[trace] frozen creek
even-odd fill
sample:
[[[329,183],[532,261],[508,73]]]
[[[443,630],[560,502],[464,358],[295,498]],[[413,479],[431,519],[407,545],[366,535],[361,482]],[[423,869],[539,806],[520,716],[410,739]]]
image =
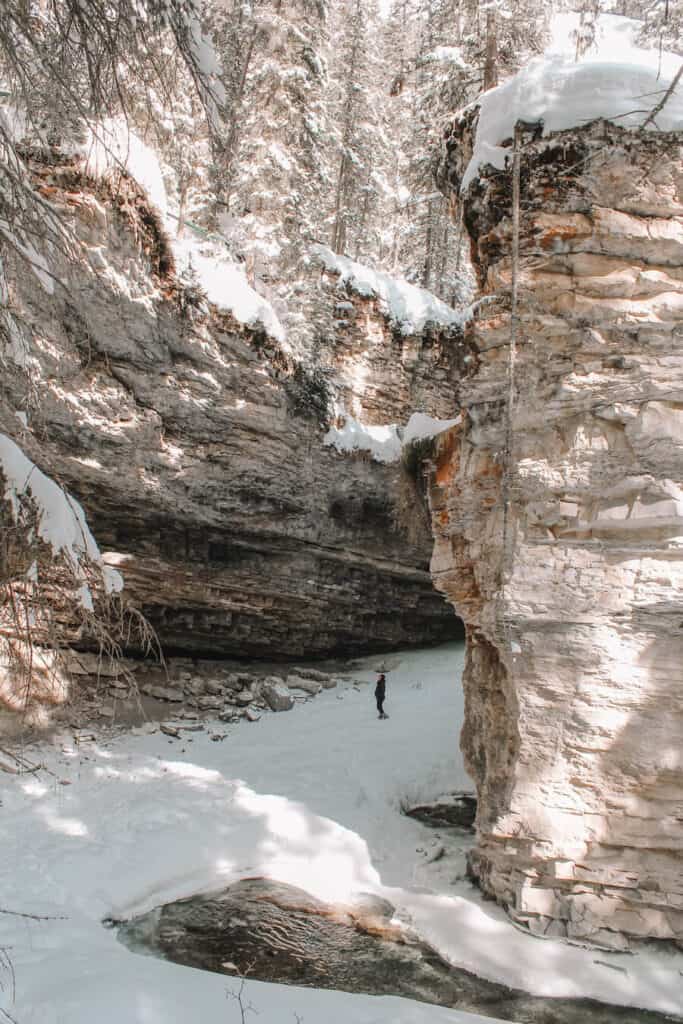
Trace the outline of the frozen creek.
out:
[[[28,754],[48,769],[27,777],[0,776],[4,844],[0,876],[3,909],[48,917],[44,922],[0,913],[0,944],[11,956],[17,985],[4,984],[0,1006],[20,1024],[187,1024],[188,1020],[240,1022],[239,1007],[231,998],[239,979],[132,953],[101,922],[107,918],[128,920],[175,901],[227,889],[245,878],[266,877],[304,891],[312,901],[346,906],[363,893],[393,906],[395,922],[407,925],[446,962],[481,979],[549,998],[594,999],[677,1015],[683,1011],[683,955],[649,950],[630,956],[597,952],[524,935],[513,927],[499,908],[482,901],[464,878],[464,845],[442,830],[429,828],[400,814],[402,804],[469,787],[457,747],[463,700],[458,681],[463,659],[462,645],[397,656],[388,677],[387,722],[377,721],[372,694],[372,659],[357,674],[357,685],[343,684],[284,714],[268,714],[256,723],[208,723],[209,729],[176,740],[161,733],[108,735],[79,745],[68,732]],[[363,993],[311,987],[300,979],[247,980],[244,996],[266,1024],[302,1019],[306,1024],[466,1022],[470,1014],[401,997],[405,971],[398,986],[357,986]],[[583,1017],[559,1017],[553,1007],[517,1020],[613,1020],[583,1005]],[[483,1016],[504,1017],[499,1005],[481,1000],[475,1007]],[[648,1013],[621,1011],[618,1019],[648,1021]],[[430,862],[435,845],[444,845],[444,855]]]

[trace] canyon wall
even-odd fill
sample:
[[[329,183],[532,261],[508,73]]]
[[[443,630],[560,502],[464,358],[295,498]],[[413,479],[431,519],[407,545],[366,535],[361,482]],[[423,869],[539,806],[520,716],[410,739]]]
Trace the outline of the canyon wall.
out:
[[[531,931],[619,948],[640,937],[683,942],[683,168],[681,135],[628,132],[603,121],[543,138],[531,126],[521,139],[518,329],[511,390],[512,173],[487,167],[466,195],[464,213],[483,298],[467,333],[475,356],[461,385],[463,423],[440,437],[433,457],[430,490],[436,544],[432,562],[434,580],[465,621],[469,641],[465,675],[466,717],[461,744],[478,791],[478,842],[470,866],[481,887]],[[471,149],[477,114],[469,112],[448,134],[443,187],[457,190]]]
[[[83,504],[105,559],[123,572],[127,598],[140,607],[156,629],[166,650],[200,655],[301,656],[381,650],[450,639],[459,627],[450,607],[433,588],[429,574],[431,543],[428,515],[413,516],[414,484],[399,465],[383,466],[362,456],[341,456],[323,444],[326,382],[294,362],[290,352],[259,330],[246,328],[181,287],[174,274],[172,256],[143,195],[125,179],[117,193],[82,176],[74,163],[56,156],[53,162],[31,161],[36,185],[62,213],[81,248],[78,263],[53,246],[41,253],[59,284],[47,282],[9,251],[4,257],[12,310],[29,350],[25,370],[6,362],[1,388],[0,431],[12,435],[40,468],[59,479]],[[373,401],[373,415],[408,418],[416,392],[409,382],[422,364],[420,339],[405,338],[410,360],[402,360],[383,401]],[[454,383],[422,374],[418,390],[422,408],[436,416],[452,410]],[[356,312],[377,336],[392,329],[371,303],[362,311]],[[354,361],[342,332],[325,340],[327,355]],[[439,340],[439,351],[458,346],[457,332]],[[364,384],[381,389],[373,375],[359,377],[360,401]],[[15,409],[27,413],[27,428],[15,417]]]

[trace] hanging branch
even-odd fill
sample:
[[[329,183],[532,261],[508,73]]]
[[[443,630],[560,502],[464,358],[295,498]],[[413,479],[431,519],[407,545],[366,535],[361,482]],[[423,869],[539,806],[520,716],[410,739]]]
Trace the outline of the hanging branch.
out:
[[[655,123],[655,120],[675,91],[680,81],[683,74],[683,65],[682,63],[669,86],[660,100],[652,110],[647,118],[641,127],[644,129],[651,123]]]
[[[43,915],[13,911],[2,907],[0,907],[0,914],[38,921],[43,921],[68,920],[68,917],[60,915],[59,916]]]
[[[511,484],[514,472],[514,441],[513,422],[515,387],[515,373],[518,321],[519,253],[520,231],[520,207],[521,125],[517,121],[514,131],[512,171],[512,243],[511,266],[511,301],[507,396],[505,419],[505,430],[503,476],[503,524],[500,599],[503,621],[505,612],[504,606],[505,590],[512,569],[512,552],[509,522],[509,513]]]

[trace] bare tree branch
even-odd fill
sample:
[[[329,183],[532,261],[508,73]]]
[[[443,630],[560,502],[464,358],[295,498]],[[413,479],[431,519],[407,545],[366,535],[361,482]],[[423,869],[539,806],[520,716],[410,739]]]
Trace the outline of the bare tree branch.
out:
[[[641,127],[644,129],[650,124],[656,124],[656,118],[662,110],[675,91],[680,81],[683,74],[683,64],[681,64],[675,76],[661,99],[652,110],[647,118]]]

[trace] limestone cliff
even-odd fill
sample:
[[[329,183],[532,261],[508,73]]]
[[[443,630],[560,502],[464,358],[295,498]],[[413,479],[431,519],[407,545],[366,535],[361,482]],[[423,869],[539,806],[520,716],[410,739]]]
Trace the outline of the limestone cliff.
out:
[[[31,163],[40,190],[61,210],[84,252],[78,264],[54,247],[44,254],[60,286],[44,289],[22,260],[5,254],[13,314],[30,348],[30,374],[3,372],[1,430],[14,436],[43,470],[56,475],[82,502],[101,548],[125,575],[126,593],[149,617],[166,649],[189,653],[288,656],[371,650],[442,640],[458,628],[449,605],[432,588],[428,568],[431,545],[427,519],[407,524],[401,510],[409,485],[400,467],[340,456],[324,445],[325,383],[293,363],[291,356],[262,332],[246,329],[185,291],[176,281],[168,248],[136,187],[128,181],[115,193],[83,177],[72,163],[57,158],[53,165]],[[454,385],[443,379],[420,391],[426,411],[440,412]],[[408,385],[397,398],[387,398],[393,414],[410,414]],[[377,313],[366,312],[375,333],[389,330]],[[30,429],[21,430],[14,409],[27,409]],[[413,353],[420,348],[418,339],[409,339]]]
[[[532,931],[620,947],[631,937],[683,941],[683,168],[681,135],[628,132],[601,121],[542,139],[533,129],[522,136],[518,324],[512,395],[510,390],[510,294],[512,257],[511,172],[486,168],[465,198],[465,215],[483,298],[468,334],[475,356],[461,385],[463,424],[440,438],[431,480],[431,498],[436,544],[432,564],[434,579],[465,621],[468,635],[465,726],[461,742],[479,794],[478,845],[470,865],[482,888]],[[474,131],[471,112],[451,128],[444,177],[445,188],[457,189]]]

